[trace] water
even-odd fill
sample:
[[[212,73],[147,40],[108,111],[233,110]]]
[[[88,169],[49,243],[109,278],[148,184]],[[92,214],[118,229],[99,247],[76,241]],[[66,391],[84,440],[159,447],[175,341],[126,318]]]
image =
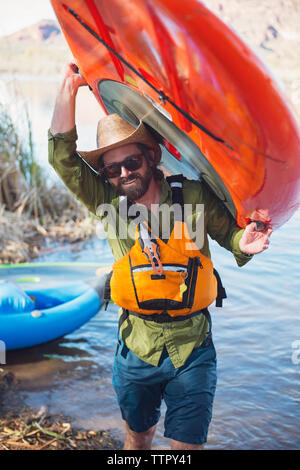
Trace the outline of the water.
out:
[[[238,268],[231,254],[212,242],[212,257],[226,287],[228,296],[223,309],[211,308],[214,338],[218,359],[218,383],[211,426],[209,432],[207,449],[294,449],[300,446],[299,424],[300,414],[300,326],[299,314],[300,298],[299,287],[300,243],[299,239],[300,215],[299,210],[286,225],[273,233],[269,250],[257,256],[242,268]],[[21,390],[28,405],[37,407],[46,406],[53,413],[62,413],[73,418],[76,425],[91,429],[109,429],[124,439],[123,425],[111,382],[112,366],[117,334],[117,309],[111,306],[107,312],[102,311],[87,324],[72,334],[48,344],[27,350],[8,352],[6,369],[14,372],[21,381]],[[108,244],[102,240],[93,240],[74,253],[68,248],[55,251],[43,257],[40,261],[87,261],[112,262]],[[82,148],[88,148],[88,141],[94,143],[94,128],[97,118],[95,114],[87,119],[92,125],[82,123],[80,129],[90,129],[86,133]],[[43,137],[50,122],[55,92],[51,91],[51,100],[39,111],[43,116]],[[163,436],[163,418],[165,409],[163,405],[162,415],[154,442],[154,449],[167,448],[168,442]],[[46,141],[41,140],[41,161],[46,162]],[[41,132],[34,124],[34,136],[38,145]],[[52,89],[50,83],[47,90]],[[38,107],[38,97],[35,102]]]
[[[300,298],[299,281],[300,244],[299,239],[300,211],[286,225],[273,234],[269,250],[257,256],[245,267],[237,268],[231,254],[212,243],[213,258],[227,289],[228,298],[223,309],[211,308],[214,338],[218,359],[218,383],[207,449],[294,449],[299,447],[300,393],[299,389],[300,369],[300,355],[293,345],[300,340],[299,313]],[[7,356],[7,370],[11,370],[20,378],[25,400],[28,405],[36,407],[46,406],[52,413],[62,413],[73,418],[76,425],[91,429],[106,428],[124,439],[123,425],[111,382],[113,357],[116,343],[117,325],[117,309],[113,305],[106,312],[102,311],[87,324],[72,334],[48,344],[26,350],[10,352]],[[41,260],[58,261],[62,260],[112,262],[109,246],[102,240],[94,240],[87,243],[81,252],[72,253],[69,249],[54,252]],[[162,415],[154,442],[154,449],[166,448],[168,441],[163,436],[163,418],[166,407],[162,406]]]
[[[0,104],[5,106],[13,121],[19,130],[20,134],[24,137],[24,141],[28,143],[28,125],[27,112],[29,117],[32,132],[35,154],[38,163],[47,167],[52,179],[56,178],[55,172],[47,165],[48,157],[48,141],[47,132],[50,126],[55,101],[60,85],[60,77],[39,77],[27,75],[0,74]],[[90,150],[95,148],[96,138],[96,126],[97,122],[104,114],[97,102],[94,96],[87,87],[81,87],[77,96],[76,122],[79,135],[78,144],[78,148],[84,150]]]

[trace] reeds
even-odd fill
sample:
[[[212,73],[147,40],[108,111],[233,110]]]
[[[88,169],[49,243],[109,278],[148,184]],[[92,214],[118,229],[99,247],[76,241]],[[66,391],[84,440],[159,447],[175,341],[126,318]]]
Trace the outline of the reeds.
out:
[[[58,241],[71,243],[88,238],[95,234],[96,221],[87,211],[60,182],[49,182],[46,172],[36,161],[33,142],[31,124],[28,112],[26,112],[27,136],[21,139],[19,132],[5,108],[0,103],[0,263],[15,263],[24,262],[38,256],[46,237]]]

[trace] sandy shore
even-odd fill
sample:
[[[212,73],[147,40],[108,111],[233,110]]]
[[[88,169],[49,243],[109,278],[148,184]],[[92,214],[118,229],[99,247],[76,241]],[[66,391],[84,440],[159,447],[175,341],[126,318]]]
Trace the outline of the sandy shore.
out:
[[[29,407],[22,401],[22,397],[18,390],[18,383],[15,377],[12,373],[7,373],[2,369],[0,369],[0,450],[116,450],[122,448],[122,443],[108,432],[104,430],[91,430],[74,428],[71,421],[68,417],[60,415],[50,415],[44,407],[39,410]]]

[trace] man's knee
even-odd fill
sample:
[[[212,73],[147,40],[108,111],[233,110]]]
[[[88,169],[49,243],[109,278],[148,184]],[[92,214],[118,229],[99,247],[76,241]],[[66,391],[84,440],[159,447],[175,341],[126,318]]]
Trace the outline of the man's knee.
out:
[[[148,430],[141,432],[136,432],[130,429],[126,422],[126,437],[123,449],[126,450],[144,450],[151,449],[152,442],[156,429],[156,425],[152,426]]]

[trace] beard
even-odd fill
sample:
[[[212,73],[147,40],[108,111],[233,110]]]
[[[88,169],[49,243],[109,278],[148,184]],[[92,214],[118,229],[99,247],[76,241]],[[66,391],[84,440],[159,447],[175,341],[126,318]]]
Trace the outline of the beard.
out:
[[[126,196],[129,200],[133,202],[139,200],[148,190],[151,181],[153,176],[151,169],[150,167],[143,177],[140,173],[131,173],[128,178],[120,178],[117,184],[113,185],[118,193],[118,194],[122,196]],[[125,183],[135,180],[136,181],[127,187]]]

